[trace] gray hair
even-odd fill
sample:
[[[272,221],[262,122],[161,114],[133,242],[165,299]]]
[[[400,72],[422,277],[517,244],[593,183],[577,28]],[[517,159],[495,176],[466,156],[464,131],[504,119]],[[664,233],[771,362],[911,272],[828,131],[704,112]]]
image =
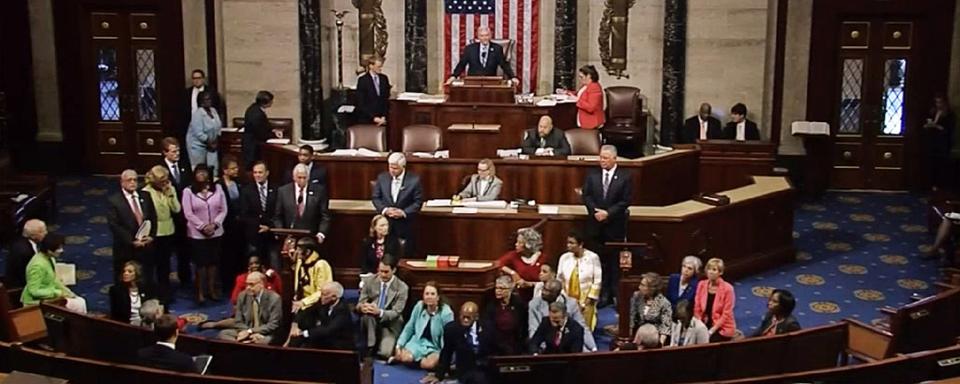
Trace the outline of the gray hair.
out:
[[[137,178],[138,174],[135,170],[131,169],[127,169],[123,171],[122,171],[120,175],[121,179],[127,177],[131,177]]]
[[[496,279],[495,284],[496,286],[501,287],[508,287],[512,289],[514,287],[514,283],[511,277],[507,275],[501,275]]]
[[[295,176],[299,173],[305,174],[303,175],[308,175],[308,170],[306,165],[299,163],[293,168],[292,174]]]
[[[326,283],[322,286],[321,290],[326,289],[333,289],[335,292],[337,299],[342,298],[344,290],[344,287],[339,282],[333,281],[331,281]]]
[[[565,315],[567,315],[567,310],[565,302],[561,302],[558,300],[551,303],[550,303],[548,308],[550,312],[559,312]]]
[[[700,258],[696,256],[692,255],[687,255],[689,256],[684,257],[682,261],[681,266],[685,266],[686,265],[691,264],[695,272],[699,272],[702,267],[702,262]]]
[[[161,311],[162,307],[160,303],[157,299],[150,299],[143,302],[139,311],[141,319],[141,325],[145,326],[150,327],[154,324],[159,316],[162,315]]]
[[[542,246],[542,238],[541,234],[532,228],[520,228],[517,232],[518,239],[520,239],[523,243],[525,248],[535,253],[541,250]]]
[[[480,26],[476,29],[476,33],[479,35],[482,31],[484,31],[492,33],[491,29],[487,26]]]
[[[606,151],[611,153],[612,155],[617,156],[617,149],[614,145],[606,144],[601,146],[600,151],[601,152],[602,152]]]
[[[248,273],[247,278],[248,279],[253,278],[259,281],[259,282],[263,282],[265,280],[265,276],[262,272],[256,271]]]
[[[639,345],[644,349],[652,349],[660,347],[659,333],[655,325],[648,323],[639,327],[637,331],[637,339],[639,339]]]
[[[401,167],[405,167],[406,165],[406,159],[403,153],[396,152],[389,154],[388,160],[388,164],[393,164],[397,165]]]
[[[42,220],[36,219],[31,219],[25,222],[22,232],[22,236],[28,238],[33,238],[37,234],[41,232],[46,229],[46,224]]]

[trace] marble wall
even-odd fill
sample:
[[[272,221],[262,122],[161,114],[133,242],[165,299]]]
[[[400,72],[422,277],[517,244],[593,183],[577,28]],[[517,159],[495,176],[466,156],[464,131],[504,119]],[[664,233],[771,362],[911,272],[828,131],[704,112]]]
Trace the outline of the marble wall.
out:
[[[30,0],[28,4],[30,22],[31,52],[33,63],[33,74],[35,102],[36,106],[37,140],[41,142],[62,142],[62,136],[57,67],[56,60],[54,28],[51,0]]]
[[[802,139],[790,135],[790,124],[794,121],[805,121],[807,105],[807,88],[809,65],[811,22],[813,7],[812,1],[791,1],[788,10],[785,51],[784,84],[784,98],[782,116],[782,124],[779,153],[783,155],[805,155]]]
[[[352,4],[351,0],[324,0],[320,4],[322,60],[324,67],[323,79],[324,89],[328,90],[337,85],[337,35],[334,16],[331,10],[348,10],[351,12],[344,17],[343,39],[343,80],[344,86],[352,88],[356,85],[357,71],[361,69],[359,59],[358,26],[358,11]],[[405,9],[403,0],[383,0],[381,7],[386,19],[388,36],[388,45],[385,57],[383,72],[389,76],[394,92],[404,90],[405,76],[404,57],[405,53],[404,28],[404,17]]]
[[[184,72],[183,83],[184,87],[189,86],[191,73],[193,69],[201,69],[208,73],[211,70],[208,68],[207,55],[205,12],[205,5],[204,0],[182,0],[183,16],[184,54]]]

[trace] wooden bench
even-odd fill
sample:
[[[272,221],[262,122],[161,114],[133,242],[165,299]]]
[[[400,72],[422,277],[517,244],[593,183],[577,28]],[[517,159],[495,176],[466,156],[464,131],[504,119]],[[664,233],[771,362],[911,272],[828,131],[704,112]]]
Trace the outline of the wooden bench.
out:
[[[11,299],[11,295],[18,295],[17,292],[21,292],[23,288],[17,288],[8,292],[2,283],[0,283],[0,341],[29,343],[45,338],[47,334],[45,325],[40,307],[36,306],[19,307],[19,305],[14,305]]]
[[[204,375],[172,372],[139,366],[112,363],[63,355],[63,354],[28,348],[18,344],[0,342],[0,371],[10,372],[14,370],[67,379],[72,383],[82,384],[125,383],[177,384],[186,382],[204,384],[235,383],[305,383],[286,380],[280,381],[212,375]]]
[[[631,383],[674,383],[721,380],[834,367],[840,362],[845,362],[847,338],[847,324],[840,323],[802,330],[788,334],[729,342],[650,350],[530,356],[507,356],[490,358],[494,383],[512,383],[550,382],[559,383],[583,383],[596,381],[599,373],[606,377],[631,378]]]
[[[215,356],[208,370],[212,374],[263,379],[321,381],[340,383],[360,383],[363,376],[358,353],[351,351],[322,350],[241,344],[186,335],[180,335],[177,344],[177,349],[192,355],[206,354]],[[136,350],[157,340],[152,331],[120,322],[75,313],[58,306],[42,304],[41,308],[50,331],[50,342],[57,351],[64,352],[71,356],[121,363],[132,363]],[[91,340],[108,340],[109,342],[96,343]],[[373,379],[366,376],[364,383]]]
[[[869,325],[852,319],[846,320],[853,328],[850,336],[856,338],[857,349],[863,353],[854,355],[866,361],[873,361],[891,357],[903,353],[909,353],[945,347],[954,344],[957,337],[960,337],[960,288],[952,288],[908,304],[899,308],[881,308],[880,311],[887,316],[886,320],[876,325]]]

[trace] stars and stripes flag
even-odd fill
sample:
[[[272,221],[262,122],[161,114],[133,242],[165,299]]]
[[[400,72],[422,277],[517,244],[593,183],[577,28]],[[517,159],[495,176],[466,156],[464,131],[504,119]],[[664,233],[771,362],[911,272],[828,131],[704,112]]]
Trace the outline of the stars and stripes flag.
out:
[[[493,35],[493,39],[512,39],[515,43],[511,57],[514,71],[519,81],[523,93],[536,91],[538,63],[539,0],[445,0],[444,35],[445,78],[448,78],[460,59],[460,55],[466,45],[475,41],[475,33],[477,28],[484,25],[489,27]]]

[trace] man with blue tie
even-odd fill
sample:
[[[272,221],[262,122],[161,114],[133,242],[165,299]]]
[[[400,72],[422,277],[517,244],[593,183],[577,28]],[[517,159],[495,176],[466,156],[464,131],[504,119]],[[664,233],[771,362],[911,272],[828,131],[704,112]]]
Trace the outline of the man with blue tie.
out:
[[[404,325],[403,312],[405,308],[409,290],[408,285],[395,275],[398,260],[392,255],[384,255],[379,264],[377,274],[366,279],[361,290],[356,310],[361,316],[361,336],[364,341],[364,348],[362,352],[366,358],[373,353],[385,360],[393,354],[397,339]]]
[[[497,76],[497,69],[501,68],[505,78],[510,79],[513,85],[519,84],[519,79],[517,79],[506,57],[503,47],[495,43],[491,42],[492,36],[491,30],[486,26],[480,26],[476,31],[476,35],[478,41],[465,46],[458,63],[445,84],[450,84],[466,70],[468,76]]]
[[[383,59],[377,56],[368,59],[366,66],[367,72],[358,78],[356,90],[357,96],[355,115],[358,123],[367,124],[374,124],[382,126],[388,124],[386,119],[389,109],[389,98],[392,87],[387,76],[381,72],[383,65]]]
[[[406,159],[402,153],[391,153],[388,158],[388,170],[378,175],[372,194],[372,202],[377,212],[387,217],[390,223],[390,227],[394,234],[405,241],[404,255],[412,258],[415,254],[415,239],[413,228],[416,217],[421,208],[422,200],[422,189],[418,175],[405,171]]]
[[[445,378],[456,355],[458,382],[465,384],[483,384],[488,383],[486,376],[488,357],[492,355],[495,348],[493,330],[492,326],[479,321],[479,309],[476,303],[467,300],[461,307],[457,320],[446,324],[444,328],[444,341],[435,376],[429,376],[422,381],[426,383],[436,383]]]
[[[617,166],[617,148],[612,145],[602,145],[600,152],[599,161],[601,169],[587,174],[582,189],[582,198],[588,214],[586,228],[593,250],[600,255],[602,266],[602,277],[601,298],[597,306],[601,307],[612,304],[618,285],[619,266],[617,253],[604,248],[605,242],[623,241],[626,234],[626,226],[629,213],[628,207],[632,199],[632,175],[627,171]]]

